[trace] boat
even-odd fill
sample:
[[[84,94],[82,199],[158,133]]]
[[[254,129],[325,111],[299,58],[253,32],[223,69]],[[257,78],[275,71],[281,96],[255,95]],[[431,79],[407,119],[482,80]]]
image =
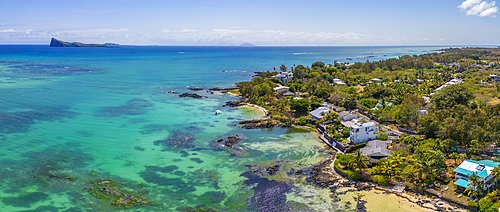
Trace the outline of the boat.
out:
[[[216,110],[215,115],[221,114],[221,111],[220,110]]]

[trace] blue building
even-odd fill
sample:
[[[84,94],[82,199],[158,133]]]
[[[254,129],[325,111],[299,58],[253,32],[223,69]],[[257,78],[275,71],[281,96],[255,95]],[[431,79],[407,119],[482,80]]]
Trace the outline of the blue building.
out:
[[[489,160],[473,161],[475,160],[466,160],[459,165],[459,167],[454,170],[455,174],[455,182],[454,184],[464,189],[470,186],[470,182],[468,180],[469,176],[475,173],[480,177],[482,182],[484,186],[484,191],[496,185],[497,181],[493,175],[491,174],[492,170],[496,167],[500,167],[500,163]]]

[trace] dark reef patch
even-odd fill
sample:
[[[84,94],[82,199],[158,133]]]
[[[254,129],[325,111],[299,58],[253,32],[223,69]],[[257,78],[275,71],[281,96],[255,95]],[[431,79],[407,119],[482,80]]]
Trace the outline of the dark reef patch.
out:
[[[104,73],[104,71],[82,67],[72,66],[68,66],[54,65],[34,63],[16,62],[0,61],[0,63],[5,69],[0,71],[0,77],[13,78],[21,78],[42,79],[49,77],[58,77],[71,75],[76,74],[97,74]]]
[[[191,161],[194,161],[198,163],[199,164],[203,163],[203,161],[199,158],[190,158]]]
[[[148,108],[152,107],[154,105],[150,101],[138,98],[136,98],[126,102],[125,104],[118,106],[110,106],[102,107],[96,114],[96,116],[101,117],[116,117],[128,115],[135,115],[144,114],[148,112]]]
[[[162,131],[166,131],[170,128],[169,127],[168,125],[160,124],[151,124],[143,126],[139,132],[144,135],[161,132]]]
[[[166,139],[154,141],[155,146],[156,145],[160,145],[160,144],[176,148],[177,149],[181,149],[192,148],[196,147],[193,144],[193,143],[195,139],[194,135],[189,133],[178,131],[174,131],[170,137]]]
[[[93,133],[89,131],[84,130],[80,130],[75,132],[76,134],[81,136],[84,137],[92,137],[93,135]]]
[[[190,154],[187,152],[183,150],[178,153],[181,153],[181,157],[188,157]]]
[[[185,172],[181,171],[175,171],[173,174],[177,176],[184,176],[185,174]]]
[[[286,198],[285,193],[291,190],[292,186],[287,184],[278,182],[264,178],[262,178],[255,174],[251,172],[246,172],[241,175],[248,178],[248,180],[244,181],[244,185],[251,186],[256,185],[253,189],[255,194],[247,200],[247,209],[251,211],[274,211],[278,212],[285,211],[290,211],[290,206],[286,202]]]
[[[193,184],[184,182],[182,178],[168,178],[161,175],[158,173],[170,173],[179,168],[175,166],[163,167],[151,166],[147,166],[145,171],[140,172],[140,175],[146,182],[158,185],[165,186],[169,186],[173,189],[175,193],[185,194],[191,192],[196,191]]]
[[[58,212],[62,210],[57,207],[53,206],[40,206],[33,210],[24,210],[19,212]],[[65,212],[68,210],[64,211]]]
[[[49,199],[49,195],[45,193],[41,192],[33,192],[35,193],[30,193],[26,195],[21,195],[18,197],[6,197],[1,200],[4,204],[13,206],[18,207],[24,207],[29,208],[33,204],[37,202],[47,200]]]
[[[217,204],[223,201],[226,197],[225,193],[221,192],[209,191],[211,192],[207,192],[201,195],[201,198],[208,198],[211,203],[213,203]]]
[[[144,148],[139,147],[141,146],[136,146],[135,145],[134,150],[143,151],[146,149]]]
[[[27,132],[30,130],[31,126],[35,124],[39,121],[55,121],[59,120],[63,118],[70,118],[74,117],[78,114],[69,110],[70,107],[58,106],[56,107],[45,107],[27,108],[30,110],[26,111],[9,113],[7,112],[0,112],[0,133],[18,133]]]

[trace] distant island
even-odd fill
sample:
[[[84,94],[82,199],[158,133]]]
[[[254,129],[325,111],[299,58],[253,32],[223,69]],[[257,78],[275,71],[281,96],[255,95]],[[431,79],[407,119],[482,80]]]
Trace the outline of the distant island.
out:
[[[244,43],[239,46],[241,47],[255,47],[256,45],[249,43]]]
[[[87,44],[76,42],[67,42],[52,38],[51,40],[50,47],[100,47],[115,48],[119,48],[119,44],[112,43],[100,44]]]

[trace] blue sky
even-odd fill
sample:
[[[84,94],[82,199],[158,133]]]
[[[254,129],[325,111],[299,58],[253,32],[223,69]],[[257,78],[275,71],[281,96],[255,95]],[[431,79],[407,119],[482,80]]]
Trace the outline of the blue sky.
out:
[[[379,45],[500,45],[500,25],[498,7],[495,1],[487,0],[422,0],[418,1],[372,0],[291,0],[287,1],[259,0],[184,0],[180,1],[160,0],[88,0],[82,1],[72,0],[62,1],[40,0],[0,1],[0,44],[47,44],[52,37],[67,41],[77,41],[89,43],[100,43],[111,42],[133,45],[239,45],[246,42],[258,45],[293,45],[336,46]]]

